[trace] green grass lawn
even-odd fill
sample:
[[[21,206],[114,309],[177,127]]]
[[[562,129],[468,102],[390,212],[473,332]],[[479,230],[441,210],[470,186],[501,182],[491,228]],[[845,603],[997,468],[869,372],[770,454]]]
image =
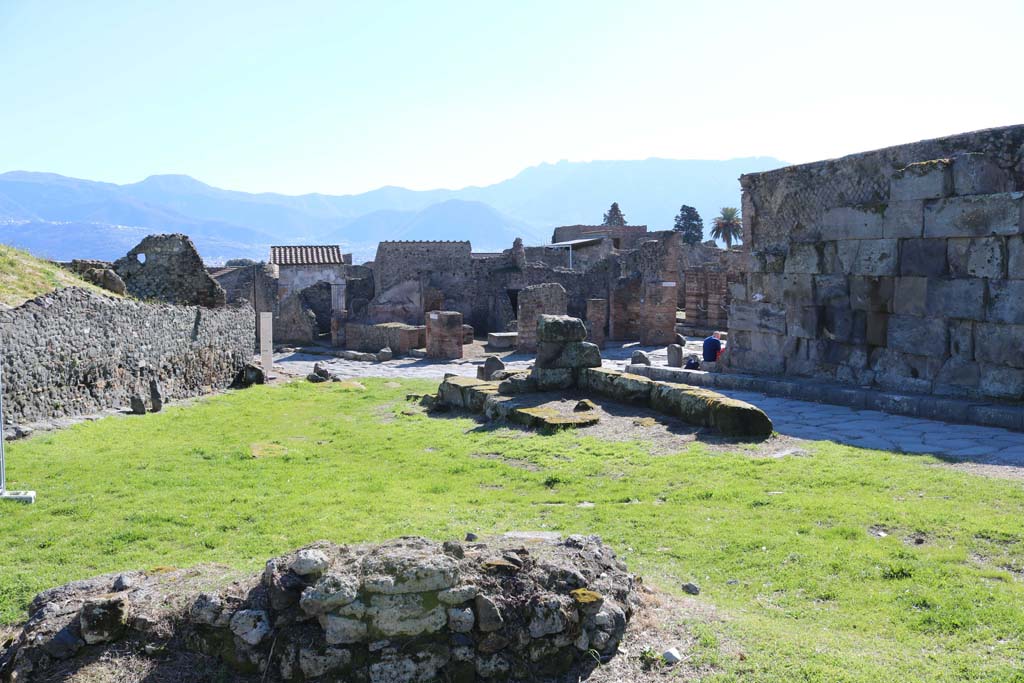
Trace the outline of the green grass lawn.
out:
[[[694,580],[721,619],[692,626],[700,634],[697,655],[715,668],[714,681],[1020,681],[1024,624],[1024,491],[1014,482],[981,478],[937,467],[935,459],[859,450],[824,442],[810,445],[808,457],[754,458],[745,449],[713,454],[697,443],[677,455],[651,456],[641,443],[607,443],[569,431],[550,436],[481,429],[469,418],[402,414],[406,391],[434,388],[422,382],[387,387],[383,380],[365,380],[368,391],[302,382],[237,392],[142,418],[108,419],[8,445],[10,486],[38,490],[36,505],[0,507],[0,622],[15,623],[34,592],[67,581],[116,570],[215,562],[256,570],[268,558],[319,538],[351,543],[414,533],[442,539],[519,529],[601,534],[647,582],[680,594],[679,583]]]

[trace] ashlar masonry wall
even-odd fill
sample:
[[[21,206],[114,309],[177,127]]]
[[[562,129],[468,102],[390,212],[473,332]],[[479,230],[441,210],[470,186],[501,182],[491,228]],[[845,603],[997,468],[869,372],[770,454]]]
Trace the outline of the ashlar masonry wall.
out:
[[[815,377],[863,386],[948,396],[1022,400],[1024,388],[1024,126],[1012,126],[937,139],[742,177],[745,242],[751,251],[746,282],[732,287],[726,367],[733,370]]]
[[[3,367],[3,402],[5,426],[92,413],[109,408],[126,408],[133,393],[148,396],[149,379],[157,378],[167,398],[182,398],[229,387],[239,370],[253,358],[256,322],[251,307],[210,308],[147,303],[110,297],[70,287],[30,301],[14,309],[0,311],[0,345]]]

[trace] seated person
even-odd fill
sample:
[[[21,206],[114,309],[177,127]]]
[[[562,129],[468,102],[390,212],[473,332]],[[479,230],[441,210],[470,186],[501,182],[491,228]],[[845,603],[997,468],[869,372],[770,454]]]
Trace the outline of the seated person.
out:
[[[716,362],[722,349],[721,332],[717,331],[703,341],[703,360],[706,362]]]

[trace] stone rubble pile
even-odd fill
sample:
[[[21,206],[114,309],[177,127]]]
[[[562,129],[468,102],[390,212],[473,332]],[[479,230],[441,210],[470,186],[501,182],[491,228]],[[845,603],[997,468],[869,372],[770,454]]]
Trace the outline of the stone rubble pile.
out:
[[[218,657],[242,674],[258,674],[268,681],[357,681],[369,683],[540,681],[573,681],[614,656],[636,604],[635,580],[621,560],[595,536],[571,536],[563,541],[544,535],[512,534],[487,542],[442,544],[415,537],[405,537],[378,545],[340,546],[322,541],[269,561],[261,575],[234,582],[224,589],[201,592],[202,577],[215,586],[223,567],[150,574],[135,572],[77,582],[42,593],[31,603],[29,620],[0,657],[0,681],[24,683],[46,679],[49,672],[71,658],[130,652],[140,656],[179,649]]]

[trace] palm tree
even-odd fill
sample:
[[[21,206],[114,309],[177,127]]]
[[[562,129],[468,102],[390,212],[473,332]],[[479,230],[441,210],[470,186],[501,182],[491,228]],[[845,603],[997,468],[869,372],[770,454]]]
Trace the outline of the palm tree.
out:
[[[733,242],[742,242],[742,222],[738,208],[728,207],[722,208],[719,216],[714,218],[711,236],[715,239],[719,239],[725,242],[727,250],[731,248]]]

